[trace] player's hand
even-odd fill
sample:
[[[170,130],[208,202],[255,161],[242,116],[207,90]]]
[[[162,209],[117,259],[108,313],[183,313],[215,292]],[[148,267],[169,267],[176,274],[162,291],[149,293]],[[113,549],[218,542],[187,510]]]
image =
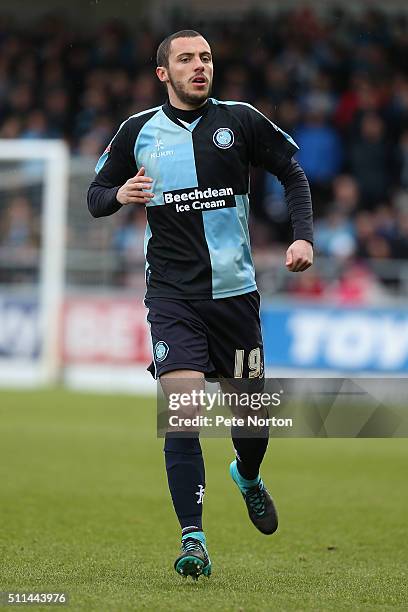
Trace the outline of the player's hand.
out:
[[[145,176],[145,168],[142,166],[134,177],[130,178],[124,185],[120,187],[117,193],[116,198],[119,203],[123,205],[134,204],[145,204],[151,201],[154,195],[151,191],[144,191],[150,189],[153,179],[149,177]]]
[[[288,247],[286,254],[286,266],[289,271],[298,272],[308,269],[313,264],[313,247],[307,240],[296,240]]]

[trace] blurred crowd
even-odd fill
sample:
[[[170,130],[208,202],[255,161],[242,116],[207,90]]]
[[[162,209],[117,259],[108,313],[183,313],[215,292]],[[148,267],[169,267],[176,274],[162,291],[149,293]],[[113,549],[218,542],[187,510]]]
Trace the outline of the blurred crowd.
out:
[[[128,116],[163,102],[165,94],[154,74],[156,46],[168,33],[188,26],[201,30],[212,46],[215,68],[213,95],[218,99],[249,101],[292,136],[301,148],[296,157],[310,180],[315,212],[315,250],[339,263],[343,279],[352,278],[382,288],[372,268],[371,262],[402,260],[408,257],[408,14],[386,15],[374,10],[354,14],[338,8],[320,16],[310,8],[300,8],[269,16],[252,12],[240,21],[184,22],[180,15],[169,22],[166,31],[154,31],[147,23],[139,24],[137,29],[117,20],[92,31],[76,31],[60,17],[51,15],[23,30],[6,18],[0,18],[0,138],[65,138],[74,155],[98,157],[121,122]],[[281,249],[290,242],[291,236],[282,187],[275,178],[256,168],[252,176],[252,240],[255,254]],[[143,258],[144,211],[129,210],[116,217],[111,244],[126,271]],[[26,194],[17,194],[0,214],[0,248],[11,243],[35,242],[35,222],[23,202]],[[317,296],[328,289],[322,279],[311,272],[289,283],[286,289],[296,294]]]

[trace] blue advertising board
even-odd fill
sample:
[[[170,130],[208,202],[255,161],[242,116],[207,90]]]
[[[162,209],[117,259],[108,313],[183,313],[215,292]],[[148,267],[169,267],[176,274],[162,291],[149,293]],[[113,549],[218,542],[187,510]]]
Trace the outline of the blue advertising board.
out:
[[[300,369],[334,370],[345,372],[356,372],[401,373],[408,372],[408,313],[407,309],[375,308],[339,308],[327,306],[284,302],[277,304],[267,304],[262,309],[262,324],[264,333],[265,361],[267,367],[284,367]]]

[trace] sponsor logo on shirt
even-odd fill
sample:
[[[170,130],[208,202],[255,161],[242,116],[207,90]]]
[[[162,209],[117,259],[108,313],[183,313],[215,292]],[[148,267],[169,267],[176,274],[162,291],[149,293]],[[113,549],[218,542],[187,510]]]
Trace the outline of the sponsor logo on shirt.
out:
[[[236,205],[233,189],[232,187],[218,188],[213,188],[209,187],[204,189],[195,188],[176,190],[167,192],[163,192],[164,203],[168,205],[173,205],[177,213],[181,213],[198,211],[199,212],[217,209],[235,207]]]
[[[150,159],[164,157],[174,155],[174,150],[164,150],[164,143],[162,139],[158,138],[156,139],[155,150],[150,155]]]

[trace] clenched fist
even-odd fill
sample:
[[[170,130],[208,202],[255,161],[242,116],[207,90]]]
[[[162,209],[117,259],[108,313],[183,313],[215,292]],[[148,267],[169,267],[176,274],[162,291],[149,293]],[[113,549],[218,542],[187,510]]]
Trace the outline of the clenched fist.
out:
[[[304,271],[312,265],[313,261],[313,247],[307,240],[296,240],[288,247],[286,254],[286,266],[289,271],[296,272]]]
[[[145,168],[142,166],[135,176],[127,180],[125,184],[119,188],[116,197],[117,201],[122,205],[135,204],[145,204],[149,202],[154,198],[154,194],[145,190],[151,188],[152,178],[145,176]]]

